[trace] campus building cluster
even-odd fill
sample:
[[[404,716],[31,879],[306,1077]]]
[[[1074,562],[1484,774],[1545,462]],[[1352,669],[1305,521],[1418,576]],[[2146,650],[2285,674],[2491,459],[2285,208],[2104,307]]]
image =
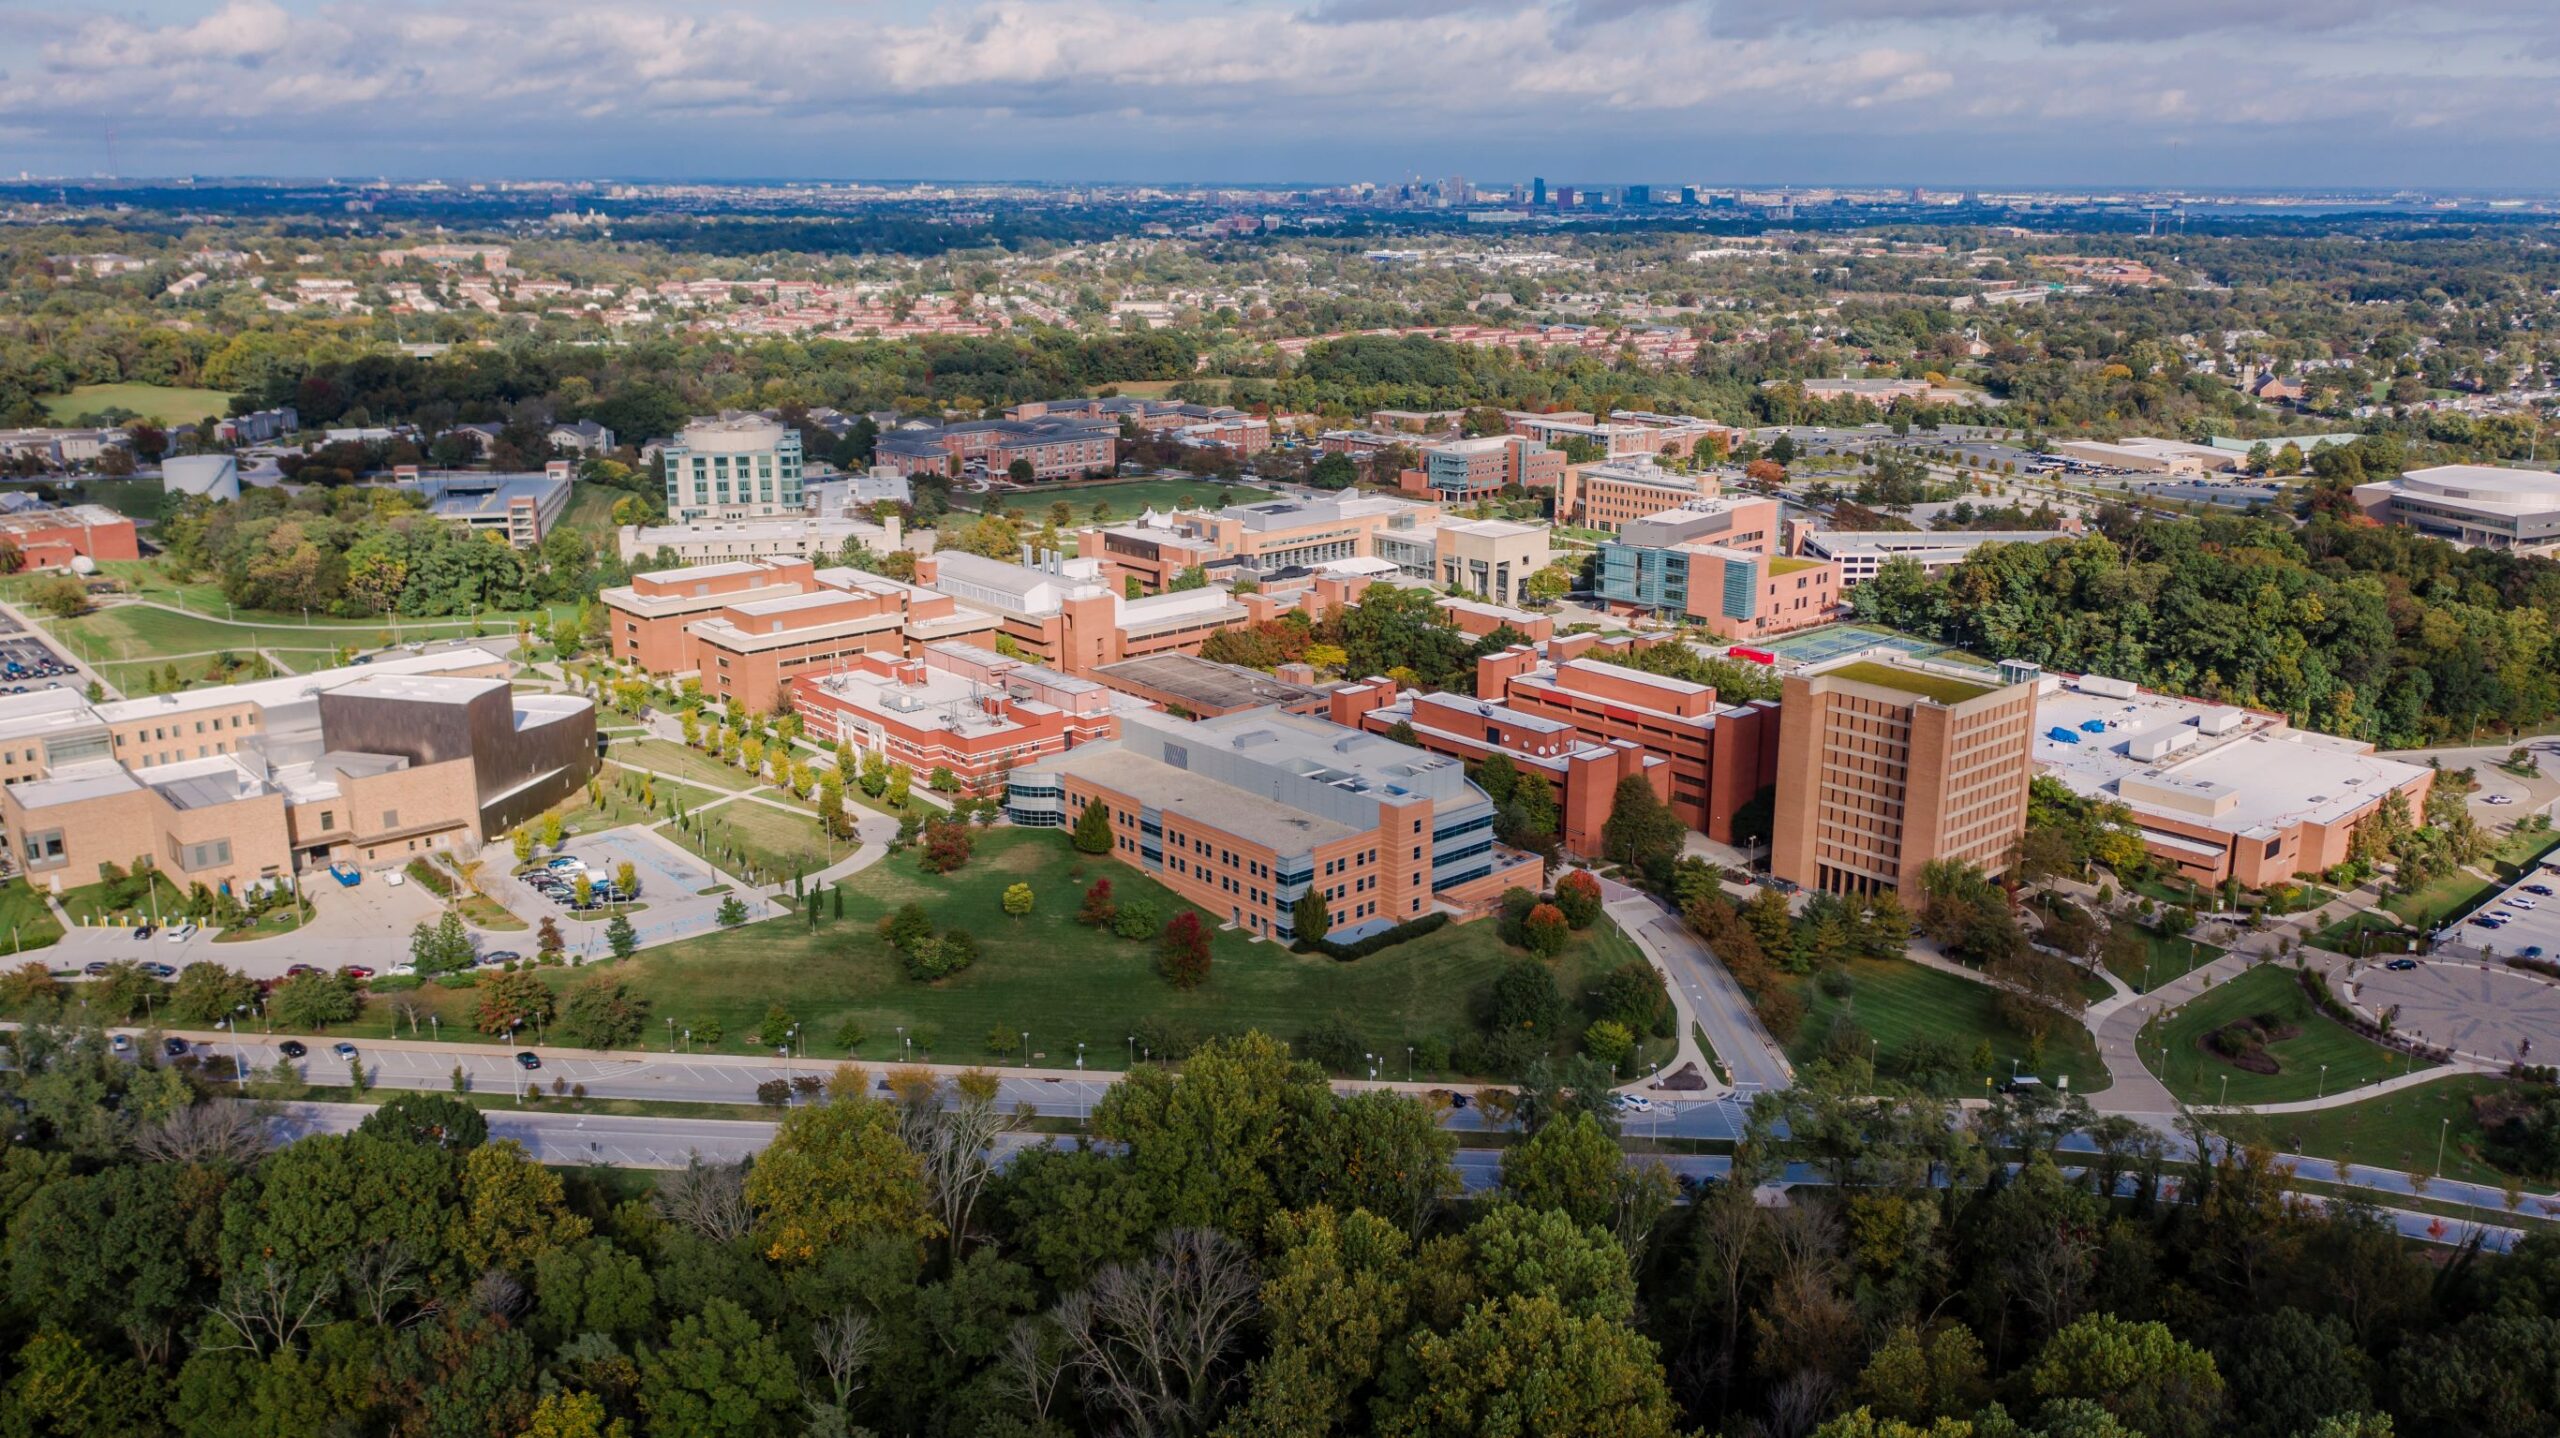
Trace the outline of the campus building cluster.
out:
[[[1750,640],[1830,622],[1838,612],[1841,571],[1833,562],[1780,551],[1780,503],[1766,498],[1719,496],[1622,524],[1615,538],[1600,545],[1593,590],[1600,601],[1627,612],[1667,614],[1698,622],[1725,640]]]
[[[94,705],[66,689],[0,698],[0,815],[10,856],[30,881],[54,891],[98,882],[103,866],[153,866],[179,883],[235,893],[343,863],[394,863],[442,849],[469,849],[568,798],[596,768],[594,709],[584,698],[513,691],[507,661],[464,647],[289,677]]]

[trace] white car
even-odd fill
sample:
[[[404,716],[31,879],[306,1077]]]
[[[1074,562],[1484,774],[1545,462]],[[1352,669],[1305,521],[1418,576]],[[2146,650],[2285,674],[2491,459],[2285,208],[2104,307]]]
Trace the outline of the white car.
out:
[[[2517,897],[2512,897],[2505,901],[2508,906],[2516,909],[2531,910],[2537,907],[2537,901],[2531,898]]]
[[[168,929],[165,936],[169,942],[181,942],[192,937],[198,931],[198,925],[188,920]]]
[[[388,973],[394,976],[413,976],[417,973],[415,963],[405,961],[391,967]]]
[[[405,875],[401,869],[395,868],[385,872],[383,876],[387,885],[392,886],[400,886],[406,883]]]
[[[2510,805],[2515,802],[2511,796],[2500,794],[2483,795],[2482,803],[2499,806]]]
[[[1624,1094],[1614,1095],[1612,1105],[1620,1110],[1640,1113],[1649,1112],[1653,1106],[1651,1101],[1641,1096]]]

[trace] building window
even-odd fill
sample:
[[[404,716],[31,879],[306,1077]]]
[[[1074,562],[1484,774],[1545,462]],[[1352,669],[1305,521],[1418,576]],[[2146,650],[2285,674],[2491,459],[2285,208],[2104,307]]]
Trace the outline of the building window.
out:
[[[382,813],[381,828],[387,831],[396,828],[399,822],[397,810],[386,810]]]

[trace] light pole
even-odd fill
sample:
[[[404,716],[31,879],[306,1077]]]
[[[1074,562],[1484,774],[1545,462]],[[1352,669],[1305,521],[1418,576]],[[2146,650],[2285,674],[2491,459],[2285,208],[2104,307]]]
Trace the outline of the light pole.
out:
[[[2450,1120],[2448,1116],[2440,1122],[2439,1146],[2435,1164],[2436,1176],[2440,1179],[2442,1175],[2443,1154],[2445,1142],[2449,1129]]]
[[[1077,1041],[1077,1058],[1076,1063],[1079,1073],[1083,1070],[1085,1065],[1084,1054],[1085,1045],[1083,1041]]]
[[[1023,1055],[1023,1063],[1026,1068],[1030,1066],[1031,1054],[1028,1040],[1029,1036],[1027,1031],[1022,1031],[1020,1035]]]
[[[1136,1065],[1136,1042],[1133,1034],[1128,1038],[1129,1052],[1129,1068],[1133,1070]]]
[[[2328,1065],[2324,1063],[2320,1067],[2319,1081],[2314,1100],[2325,1097],[2325,1073]]]
[[[2220,1101],[2218,1106],[2227,1108],[2227,1093],[2229,1076],[2227,1073],[2220,1076],[2221,1094]]]
[[[1415,1046],[1408,1043],[1407,1047],[1408,1055],[1408,1083],[1415,1082],[1415,1066],[1414,1062]]]
[[[665,1019],[669,1036],[669,1050],[672,1054],[675,1050],[675,1020],[670,1016]]]

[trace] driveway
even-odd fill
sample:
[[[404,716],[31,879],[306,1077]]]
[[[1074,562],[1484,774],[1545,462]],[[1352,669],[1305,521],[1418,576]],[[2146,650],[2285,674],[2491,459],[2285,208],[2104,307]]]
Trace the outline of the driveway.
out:
[[[313,908],[313,918],[299,929],[252,941],[216,943],[206,930],[178,943],[157,935],[148,942],[134,941],[126,928],[72,928],[45,956],[54,967],[75,969],[95,959],[147,959],[182,967],[196,961],[213,961],[257,978],[281,977],[293,963],[311,963],[330,968],[356,963],[382,970],[411,958],[410,932],[418,922],[433,922],[442,911],[440,901],[413,882],[389,885],[383,871],[367,872],[359,886],[345,889],[325,874],[306,875],[302,883]]]

